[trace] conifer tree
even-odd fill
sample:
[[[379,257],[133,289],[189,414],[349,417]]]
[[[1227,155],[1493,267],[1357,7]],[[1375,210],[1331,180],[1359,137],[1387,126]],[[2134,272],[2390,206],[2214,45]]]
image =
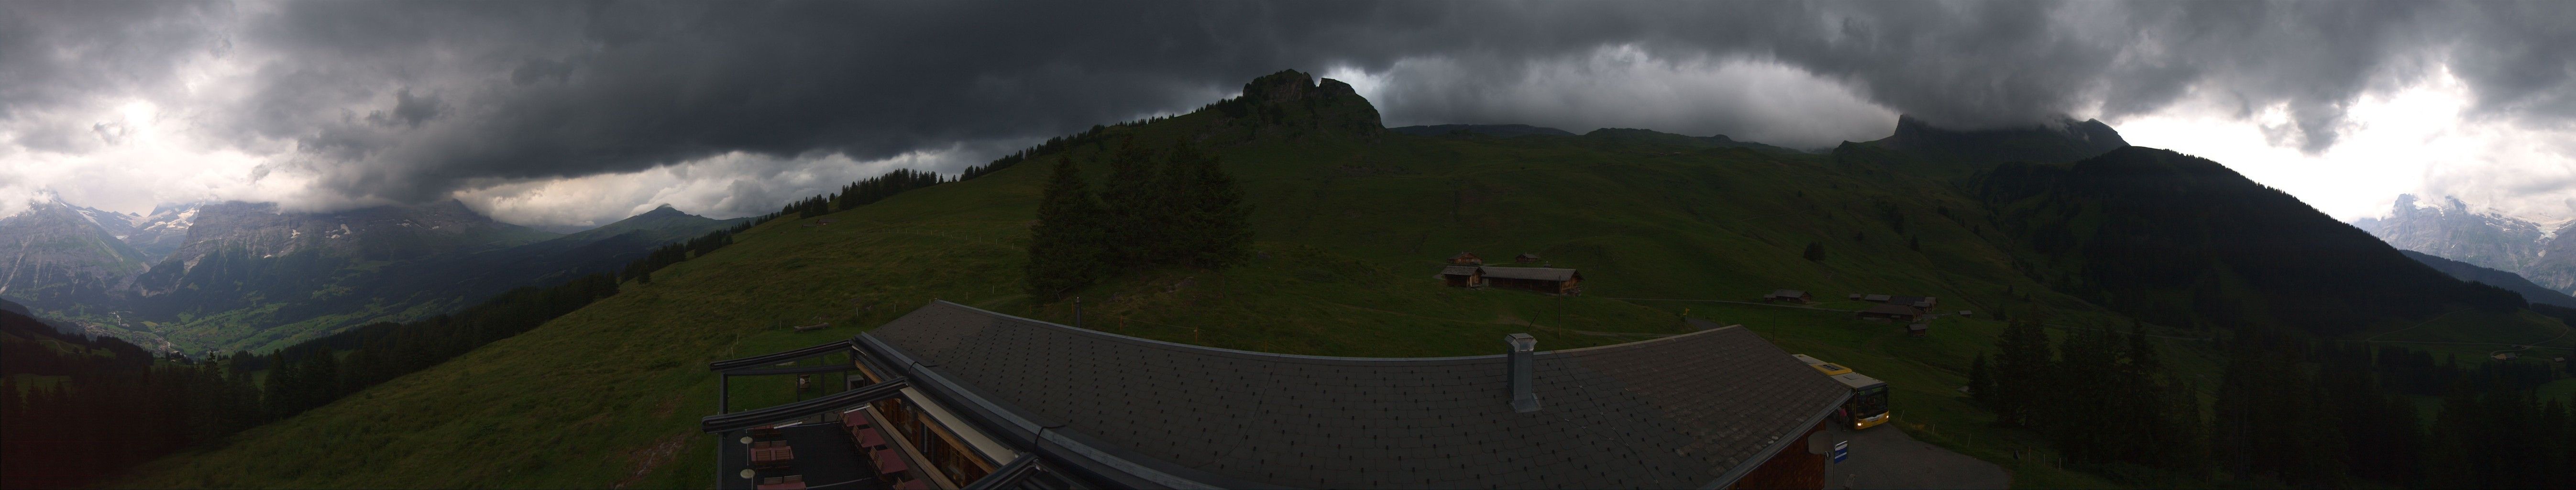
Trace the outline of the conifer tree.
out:
[[[1996,388],[1989,366],[1988,359],[1984,353],[1980,353],[1972,362],[1969,375],[1969,390],[1972,400],[1982,406],[1992,409],[1995,405],[1993,401]]]
[[[1044,301],[1051,301],[1064,293],[1087,285],[1107,270],[1104,213],[1089,191],[1089,184],[1082,179],[1077,168],[1070,160],[1059,159],[1043,192],[1038,212],[1038,223],[1032,234],[1028,263],[1025,269],[1026,287],[1030,295]]]
[[[1173,253],[1164,256],[1172,263],[1210,269],[1222,268],[1241,263],[1250,256],[1250,208],[1244,201],[1240,187],[1221,169],[1219,158],[1194,146],[1185,145],[1174,153],[1165,173],[1171,213],[1168,242],[1175,247]]]
[[[1825,248],[1818,242],[1811,242],[1806,246],[1802,255],[1806,260],[1820,262],[1825,259]]]
[[[2028,319],[2009,323],[1997,342],[1998,353],[1995,358],[1995,374],[1996,394],[1993,400],[1999,424],[2011,426],[2037,427],[2046,402],[2052,369],[2052,349],[2047,335],[2037,322]]]
[[[1165,225],[1169,220],[1155,162],[1145,148],[1130,139],[1109,160],[1111,174],[1100,196],[1105,209],[1103,224],[1113,266],[1140,270],[1154,263],[1155,253],[1166,246]]]

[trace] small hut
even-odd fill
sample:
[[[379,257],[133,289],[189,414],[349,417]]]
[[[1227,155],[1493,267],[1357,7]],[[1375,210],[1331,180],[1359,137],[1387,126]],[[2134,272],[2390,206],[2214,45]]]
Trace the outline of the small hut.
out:
[[[1781,289],[1764,296],[1764,300],[1768,302],[1777,302],[1790,301],[1804,304],[1815,302],[1812,295],[1804,291],[1799,290]]]
[[[1893,296],[1884,301],[1890,304],[1909,305],[1914,307],[1927,309],[1937,307],[1937,298],[1925,296]]]
[[[1922,338],[1928,336],[1928,323],[1914,323],[1908,325],[1906,328],[1908,336],[1915,338]]]
[[[1856,313],[1859,318],[1869,320],[1884,320],[1912,322],[1921,318],[1922,312],[1918,309],[1909,305],[1889,304],[1882,304]]]
[[[1493,286],[1536,291],[1556,295],[1575,295],[1580,293],[1580,284],[1582,277],[1576,269],[1547,268],[1539,267],[1481,267],[1481,273],[1486,284]]]
[[[1882,303],[1886,303],[1890,302],[1890,296],[1881,294],[1871,294],[1869,295],[1865,295],[1862,299],[1865,301]]]
[[[1484,260],[1469,252],[1461,252],[1448,258],[1448,262],[1453,265],[1467,265],[1474,266],[1483,264]]]
[[[1864,295],[1858,293],[1848,294],[1847,299],[1849,300],[1858,301],[1863,299]]]
[[[1484,287],[1484,279],[1480,267],[1474,266],[1452,265],[1445,266],[1440,275],[1448,286],[1455,287]]]
[[[1517,263],[1534,263],[1539,262],[1543,259],[1538,254],[1534,253],[1523,253],[1514,257],[1514,261]]]

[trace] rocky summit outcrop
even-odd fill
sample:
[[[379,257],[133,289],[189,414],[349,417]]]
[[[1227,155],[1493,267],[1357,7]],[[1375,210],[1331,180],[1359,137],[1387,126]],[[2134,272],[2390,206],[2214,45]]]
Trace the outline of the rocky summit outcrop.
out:
[[[2114,130],[2098,120],[2076,121],[2068,117],[2056,123],[2014,128],[1959,130],[1943,128],[1910,116],[1901,116],[1892,136],[1871,143],[1887,148],[1909,151],[1939,160],[1981,163],[2015,161],[2038,163],[2059,163],[2095,157],[2130,145]]]
[[[1317,79],[1306,73],[1293,70],[1286,70],[1257,78],[1244,86],[1242,95],[1210,105],[1205,109],[1219,116],[1216,126],[1208,131],[1203,139],[1250,141],[1268,139],[1351,138],[1373,139],[1386,131],[1379,113],[1347,83],[1331,79]]]

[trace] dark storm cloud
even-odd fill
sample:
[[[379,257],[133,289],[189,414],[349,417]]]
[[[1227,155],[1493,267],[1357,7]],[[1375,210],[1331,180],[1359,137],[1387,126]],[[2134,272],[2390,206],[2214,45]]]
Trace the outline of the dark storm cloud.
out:
[[[80,3],[0,2],[0,123],[15,131],[0,132],[0,142],[43,151],[79,151],[98,141],[87,123],[36,124],[26,119],[41,118],[69,103],[104,93],[149,93],[169,90],[181,60],[229,51],[229,45],[219,27],[232,11],[224,4],[160,2],[86,2]]]
[[[2361,95],[2446,63],[2476,90],[2480,108],[2491,116],[2563,121],[2576,114],[2576,50],[2568,50],[2576,8],[2546,3],[1669,3],[1289,3],[845,2],[767,3],[300,2],[240,8],[238,38],[193,25],[234,11],[215,4],[9,4],[0,36],[0,106],[9,109],[166,76],[169,57],[239,45],[255,75],[246,95],[224,111],[233,137],[296,140],[300,154],[278,165],[308,172],[347,196],[415,201],[436,198],[470,183],[624,172],[733,152],[782,157],[839,153],[866,160],[965,142],[1017,141],[1210,102],[1252,77],[1281,69],[1385,71],[1405,60],[1446,60],[1440,83],[1389,84],[1384,113],[1426,123],[1487,116],[1519,100],[1473,101],[1488,94],[1526,94],[1531,67],[1576,61],[1607,46],[1628,46],[1665,59],[1746,59],[1786,65],[1844,83],[1866,100],[1943,125],[1965,128],[2039,123],[2081,111],[2117,116],[2159,109],[2199,89],[2241,100],[2247,115],[2284,103],[2292,121],[2281,137],[2312,151],[2332,146],[2346,107]],[[1619,110],[1699,111],[1703,106],[1635,104]]]

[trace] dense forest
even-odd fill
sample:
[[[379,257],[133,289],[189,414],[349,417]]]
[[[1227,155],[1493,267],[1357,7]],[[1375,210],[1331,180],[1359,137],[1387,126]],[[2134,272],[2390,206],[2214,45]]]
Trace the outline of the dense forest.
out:
[[[1216,269],[1241,263],[1251,255],[1250,209],[1235,181],[1222,170],[1218,156],[1186,144],[1159,158],[1130,141],[1109,158],[1110,175],[1102,189],[1095,193],[1071,160],[1060,157],[1042,194],[1025,272],[1026,290],[1034,297],[1051,300],[1115,272],[1170,266]]]
[[[2576,475],[2576,423],[2567,400],[2540,400],[2534,388],[2561,376],[2545,363],[2484,362],[2466,365],[2421,351],[2307,339],[2294,332],[2245,330],[2225,345],[2230,357],[2211,406],[2214,419],[2202,421],[2202,400],[2164,373],[2155,347],[2133,329],[2125,341],[2105,331],[2079,331],[2052,345],[2037,321],[2014,321],[1999,341],[1992,362],[1981,355],[1971,367],[1971,398],[1995,413],[1997,424],[2028,428],[2045,436],[2068,465],[2136,485],[2161,486],[2229,479],[2263,486],[2465,488],[2564,488]],[[2409,395],[2440,395],[2440,409],[2424,414]]]

